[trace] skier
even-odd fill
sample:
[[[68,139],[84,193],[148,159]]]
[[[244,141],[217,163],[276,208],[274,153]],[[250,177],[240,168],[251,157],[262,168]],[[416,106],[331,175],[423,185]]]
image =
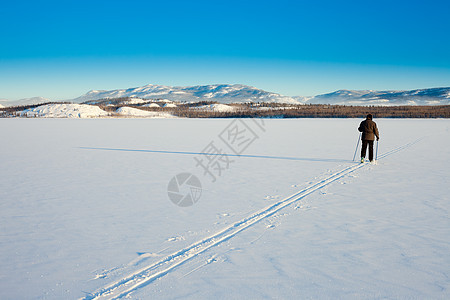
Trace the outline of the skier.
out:
[[[362,138],[361,136],[362,141],[361,156],[361,163],[363,163],[366,155],[366,149],[368,145],[369,147],[369,159],[371,163],[373,160],[373,147],[375,136],[376,136],[378,142],[379,138],[379,134],[376,123],[372,120],[372,115],[368,114],[365,120],[361,122],[359,128],[358,127],[359,132],[362,132]]]

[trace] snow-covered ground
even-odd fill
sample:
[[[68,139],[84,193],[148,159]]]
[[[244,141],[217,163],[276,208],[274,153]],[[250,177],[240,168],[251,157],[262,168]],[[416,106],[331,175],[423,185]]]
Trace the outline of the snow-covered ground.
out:
[[[131,299],[254,299],[258,298],[313,299],[448,299],[450,295],[450,192],[448,183],[450,175],[450,120],[408,120],[376,119],[381,133],[378,165],[351,163],[358,134],[356,129],[361,119],[323,119],[265,120],[157,119],[0,119],[1,137],[0,158],[0,299],[63,299],[86,298],[107,299],[130,292]],[[202,187],[201,198],[191,207],[179,207],[170,201],[167,190],[174,175],[190,172],[200,180]],[[205,156],[215,150],[242,156]],[[215,162],[206,174],[200,165],[210,160]]]

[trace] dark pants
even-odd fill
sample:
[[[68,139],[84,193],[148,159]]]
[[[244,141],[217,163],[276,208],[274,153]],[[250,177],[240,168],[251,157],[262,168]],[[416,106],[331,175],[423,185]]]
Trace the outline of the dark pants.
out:
[[[366,149],[368,145],[369,147],[369,160],[372,161],[373,159],[373,149],[374,141],[372,140],[362,140],[362,144],[361,155],[362,158],[365,158],[366,154]]]

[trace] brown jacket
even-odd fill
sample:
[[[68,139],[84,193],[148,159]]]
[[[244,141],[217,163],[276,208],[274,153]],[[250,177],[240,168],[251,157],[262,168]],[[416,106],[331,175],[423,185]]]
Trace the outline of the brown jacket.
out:
[[[375,139],[375,135],[379,140],[379,134],[376,123],[374,121],[367,119],[360,123],[360,125],[358,129],[361,133],[362,131],[362,140],[369,140],[373,141]]]

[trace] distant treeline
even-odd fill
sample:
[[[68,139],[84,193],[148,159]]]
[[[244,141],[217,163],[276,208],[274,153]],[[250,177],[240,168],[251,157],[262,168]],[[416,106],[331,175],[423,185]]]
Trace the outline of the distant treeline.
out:
[[[376,118],[450,118],[450,105],[426,106],[350,106],[340,105],[306,104],[252,103],[226,104],[234,109],[234,111],[223,112],[210,110],[198,107],[219,103],[208,101],[204,101],[192,103],[184,103],[174,102],[177,107],[147,107],[141,106],[145,103],[127,104],[127,100],[131,100],[134,98],[118,98],[114,99],[105,99],[93,101],[99,107],[114,116],[117,109],[123,106],[133,107],[148,111],[167,112],[179,117],[192,118],[304,118],[364,118],[369,112]],[[0,116],[7,117],[16,116],[19,111],[36,107],[43,104],[33,105],[0,108]],[[145,104],[151,103],[155,103],[161,106],[165,103],[160,100],[154,99],[146,99]],[[46,104],[60,104],[63,102],[51,102]]]
[[[434,106],[353,106],[312,104],[300,105],[294,105],[274,103],[229,104],[229,106],[234,107],[235,111],[228,112],[214,111],[203,109],[197,109],[198,106],[204,105],[217,104],[214,102],[201,102],[203,103],[177,104],[177,108],[157,108],[141,107],[138,105],[126,105],[149,111],[163,111],[171,113],[179,117],[194,118],[294,118],[364,118],[369,112],[376,118],[450,118],[450,105]],[[104,110],[112,112],[121,106],[99,106]]]
[[[450,105],[442,106],[395,106],[389,107],[371,106],[372,107],[361,106],[322,105],[318,104],[298,105],[280,109],[274,108],[266,110],[248,108],[238,109],[234,112],[220,112],[204,111],[180,108],[173,111],[174,114],[181,117],[214,118],[225,118],[230,117],[243,118],[250,117],[281,118],[364,118],[369,112],[376,118],[450,118]]]

